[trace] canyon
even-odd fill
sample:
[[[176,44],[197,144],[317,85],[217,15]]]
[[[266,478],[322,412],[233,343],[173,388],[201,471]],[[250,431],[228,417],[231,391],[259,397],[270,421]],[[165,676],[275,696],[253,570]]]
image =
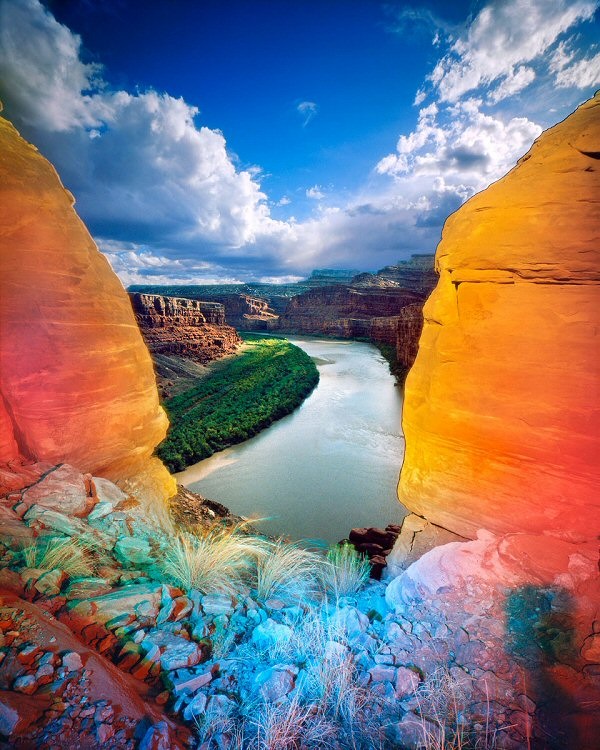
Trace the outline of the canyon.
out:
[[[421,254],[374,273],[362,273],[354,275],[354,271],[316,270],[306,280],[295,285],[259,285],[255,296],[231,291],[222,292],[219,287],[190,287],[133,286],[131,297],[161,295],[166,299],[172,299],[174,294],[199,301],[207,299],[224,305],[227,324],[241,331],[261,331],[286,334],[312,335],[349,339],[364,339],[387,346],[386,354],[397,377],[402,381],[415,358],[423,322],[422,310],[425,300],[434,287],[437,279],[433,268],[433,255]]]
[[[426,702],[433,696],[460,702],[459,721],[500,749],[592,750],[600,733],[599,475],[598,234],[600,94],[544,133],[507,176],[472,198],[447,220],[436,256],[437,286],[426,304],[417,357],[407,378],[403,422],[407,445],[398,496],[412,512],[403,523],[383,582],[369,582],[360,593],[314,601],[291,585],[262,598],[251,579],[217,593],[174,582],[160,567],[182,533],[169,517],[164,501],[176,493],[175,483],[152,453],[166,431],[150,358],[127,295],[77,215],[52,166],[4,120],[0,119],[0,240],[2,299],[0,306],[0,481],[0,734],[16,747],[95,746],[159,749],[191,745],[190,732],[211,726],[215,742],[230,747],[234,722],[252,731],[243,711],[251,697],[274,711],[302,702],[313,660],[332,675],[349,674],[345,693],[363,699],[375,721],[365,724],[383,747],[420,748],[427,736],[439,739],[448,716]],[[195,330],[222,320],[223,309],[148,298],[139,314],[156,348],[171,345],[158,334],[169,309]],[[77,577],[65,561],[49,564],[40,547],[54,538],[94,568]],[[403,293],[406,304],[396,312],[398,331],[381,333],[397,343],[401,326],[412,336],[418,327],[419,292]],[[325,291],[326,298],[361,320],[365,296],[356,287]],[[374,313],[388,308],[391,278],[376,285]],[[215,507],[194,499],[207,518],[216,519]],[[317,632],[328,634],[319,652]],[[296,637],[301,645],[281,650]]]
[[[204,370],[201,366],[230,354],[234,354],[242,342],[235,329],[225,323],[225,307],[219,303],[135,293],[131,293],[130,298],[134,313],[141,332],[151,354],[155,367],[160,395],[164,399],[192,385],[194,381]]]

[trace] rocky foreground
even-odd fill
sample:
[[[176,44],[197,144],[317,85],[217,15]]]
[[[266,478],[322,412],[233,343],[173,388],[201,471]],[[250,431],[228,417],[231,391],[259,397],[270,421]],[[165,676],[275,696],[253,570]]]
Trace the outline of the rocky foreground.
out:
[[[591,634],[584,644],[574,642],[575,628],[569,606],[575,594],[592,596],[595,577],[594,551],[577,550],[568,577],[540,580],[527,571],[527,555],[541,553],[536,541],[520,533],[501,538],[482,533],[477,541],[439,546],[392,580],[367,583],[359,593],[332,586],[325,558],[314,552],[301,572],[284,565],[286,544],[268,547],[269,567],[257,552],[253,567],[229,568],[225,579],[220,571],[223,559],[213,552],[209,575],[188,585],[164,564],[182,529],[166,515],[154,516],[109,481],[80,473],[69,466],[29,465],[14,470],[11,491],[0,500],[2,531],[0,549],[0,733],[6,748],[104,747],[111,748],[244,747],[417,748],[445,736],[452,747],[493,747],[591,748],[582,732],[593,731],[599,697],[594,672],[579,672],[583,659],[597,660],[600,636]],[[173,506],[202,539],[224,510],[186,493]],[[548,540],[546,548],[570,557],[569,544]],[[297,744],[272,744],[276,735]],[[11,483],[10,469],[2,473],[5,487]]]

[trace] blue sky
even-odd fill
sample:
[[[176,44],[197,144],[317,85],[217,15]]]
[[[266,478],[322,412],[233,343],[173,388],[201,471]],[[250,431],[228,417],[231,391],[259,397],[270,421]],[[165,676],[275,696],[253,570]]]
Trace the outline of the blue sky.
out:
[[[444,219],[468,197],[505,173],[544,129],[564,117],[597,89],[600,81],[599,0],[510,0],[470,3],[380,3],[373,0],[239,1],[203,0],[84,2],[80,1],[0,0],[0,94],[8,118],[55,163],[63,180],[77,198],[77,208],[124,283],[292,280],[317,267],[348,267],[373,270],[411,254],[434,251]]]

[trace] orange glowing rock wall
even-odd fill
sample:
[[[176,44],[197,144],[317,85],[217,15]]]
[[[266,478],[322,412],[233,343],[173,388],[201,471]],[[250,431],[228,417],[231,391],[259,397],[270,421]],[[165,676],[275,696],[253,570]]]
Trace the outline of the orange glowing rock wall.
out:
[[[568,118],[543,134],[509,174],[470,200],[447,220],[435,259],[440,279],[424,310],[425,323],[417,359],[407,379],[403,422],[407,449],[399,489],[400,500],[411,510],[461,535],[473,537],[480,526],[498,532],[514,530],[555,533],[575,541],[597,537],[600,530],[599,444],[600,320],[600,97],[596,95]]]
[[[127,294],[73,209],[73,197],[64,189],[53,167],[5,120],[0,118],[0,429],[0,462],[10,461],[19,453],[27,458],[52,462],[69,462],[80,469],[115,480],[149,499],[169,497],[175,490],[175,483],[162,464],[150,455],[166,433],[167,418],[159,403],[151,360],[136,323]]]

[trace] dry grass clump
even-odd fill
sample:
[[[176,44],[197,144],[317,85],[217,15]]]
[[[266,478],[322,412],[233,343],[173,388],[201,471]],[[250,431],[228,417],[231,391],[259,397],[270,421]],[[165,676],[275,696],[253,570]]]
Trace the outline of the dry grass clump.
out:
[[[499,729],[490,727],[489,719],[483,727],[469,723],[467,713],[471,687],[470,678],[466,675],[461,678],[456,677],[444,666],[433,672],[414,692],[418,702],[420,719],[420,727],[423,737],[421,747],[425,750],[494,750],[497,746],[498,732],[513,728],[513,725],[506,725]]]
[[[92,556],[93,552],[92,545],[83,541],[67,537],[51,537],[35,541],[37,542],[24,548],[22,552],[24,562],[27,567],[48,571],[57,569],[61,570],[71,577],[84,577],[92,574],[94,567]]]
[[[301,675],[298,679],[293,699],[274,706],[265,704],[252,712],[258,719],[248,727],[247,734],[254,735],[254,743],[248,746],[262,750],[278,747],[301,748],[324,747],[371,748],[379,746],[379,696],[359,684],[357,671],[345,631],[335,617],[323,617],[319,608],[313,607],[292,623],[288,637],[280,639],[255,656],[259,660],[302,665]],[[253,658],[252,654],[247,652],[246,658]]]
[[[335,736],[335,727],[319,712],[317,707],[310,705],[302,705],[296,695],[292,700],[281,704],[266,703],[262,705],[249,725],[253,738],[248,745],[253,750],[296,750],[300,748],[330,748],[332,740]]]
[[[217,524],[205,530],[199,530],[195,533],[188,531],[180,531],[171,539],[163,559],[156,561],[165,577],[186,590],[196,589],[204,594],[213,593],[223,593],[234,594],[243,580],[250,576],[257,563],[265,554],[265,542],[262,538],[242,533],[242,525],[228,526]]]
[[[265,600],[276,596],[302,598],[309,596],[317,591],[319,587],[319,576],[323,563],[323,557],[314,551],[305,549],[296,544],[279,539],[266,545],[266,553],[257,562],[256,587],[258,596]]]
[[[370,578],[370,564],[366,556],[359,554],[351,544],[346,543],[334,546],[327,553],[326,563],[323,567],[322,578],[325,590],[333,594],[336,598],[353,595],[359,591]]]

